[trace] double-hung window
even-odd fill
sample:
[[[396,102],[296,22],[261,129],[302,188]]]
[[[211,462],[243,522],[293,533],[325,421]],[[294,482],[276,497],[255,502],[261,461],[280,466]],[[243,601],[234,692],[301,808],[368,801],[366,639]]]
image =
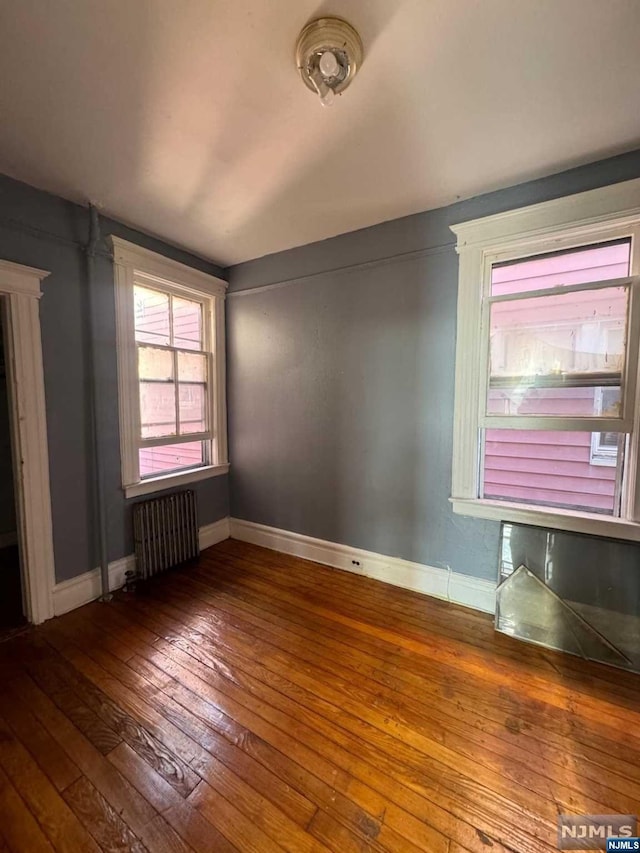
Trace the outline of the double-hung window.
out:
[[[114,250],[121,445],[123,487],[127,496],[139,495],[224,473],[228,470],[227,458],[224,351],[224,308],[225,282],[113,237]]]
[[[469,515],[522,522],[640,540],[640,525],[638,357],[640,334],[640,181],[629,182],[455,226],[460,261],[452,497],[454,511]]]

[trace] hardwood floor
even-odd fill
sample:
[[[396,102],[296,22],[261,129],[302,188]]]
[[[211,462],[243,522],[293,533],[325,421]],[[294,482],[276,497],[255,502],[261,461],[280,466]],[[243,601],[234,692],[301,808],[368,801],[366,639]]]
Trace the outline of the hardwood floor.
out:
[[[491,618],[449,604],[230,539],[205,552],[195,566],[160,577],[132,594],[119,593],[111,604],[93,603],[0,646],[0,851],[236,851],[308,853],[315,851],[428,851],[432,853],[549,853],[556,850],[557,813],[636,814],[640,801],[640,677],[525,645],[494,633]]]

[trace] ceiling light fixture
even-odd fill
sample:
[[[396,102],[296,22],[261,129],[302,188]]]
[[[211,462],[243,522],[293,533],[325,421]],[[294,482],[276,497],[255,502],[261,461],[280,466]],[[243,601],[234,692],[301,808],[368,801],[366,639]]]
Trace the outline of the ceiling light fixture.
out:
[[[336,94],[340,94],[351,82],[363,60],[363,47],[359,34],[348,22],[336,17],[324,17],[315,20],[306,25],[300,34],[296,47],[296,61],[298,69],[305,84],[309,89],[319,96],[322,104],[327,107],[332,104]]]

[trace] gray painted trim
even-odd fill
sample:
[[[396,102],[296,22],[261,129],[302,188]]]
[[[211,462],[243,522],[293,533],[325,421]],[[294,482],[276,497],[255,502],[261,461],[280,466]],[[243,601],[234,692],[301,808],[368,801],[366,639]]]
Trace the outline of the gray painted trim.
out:
[[[244,296],[302,283],[311,279],[320,278],[324,276],[346,274],[358,270],[368,270],[383,266],[411,261],[453,250],[455,246],[455,241],[450,243],[418,250],[385,257],[379,259],[341,266],[292,278],[253,287],[246,288],[227,293],[228,297]]]
[[[37,239],[44,240],[68,247],[73,248],[82,248],[84,244],[79,240],[72,240],[18,220],[0,214],[0,225],[4,228],[33,236]]]
[[[0,227],[33,237],[40,240],[74,249],[84,250],[88,240],[88,205],[71,202],[0,173],[0,208],[12,213],[0,212]],[[114,234],[193,268],[226,280],[224,268],[212,260],[195,254],[160,237],[114,219],[105,213],[100,213],[100,227],[103,234]],[[111,258],[111,252],[105,247],[97,246],[96,256]]]
[[[225,271],[230,283],[230,292],[257,287],[280,280],[283,272],[290,278],[298,278],[335,268],[337,259],[345,267],[378,259],[401,255],[429,247],[448,244],[451,236],[450,225],[635,178],[640,175],[640,149],[570,169],[456,202],[452,205],[414,214],[276,253],[228,267]]]

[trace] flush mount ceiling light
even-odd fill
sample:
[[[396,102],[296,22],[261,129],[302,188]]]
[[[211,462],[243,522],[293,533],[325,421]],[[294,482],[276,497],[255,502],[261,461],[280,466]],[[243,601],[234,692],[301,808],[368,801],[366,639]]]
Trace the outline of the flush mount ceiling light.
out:
[[[337,17],[324,17],[315,20],[306,25],[299,36],[296,47],[296,60],[298,69],[304,82],[309,89],[319,96],[324,106],[331,105],[336,94],[341,93],[350,83],[362,63],[363,55],[363,46],[359,35],[349,23]]]

